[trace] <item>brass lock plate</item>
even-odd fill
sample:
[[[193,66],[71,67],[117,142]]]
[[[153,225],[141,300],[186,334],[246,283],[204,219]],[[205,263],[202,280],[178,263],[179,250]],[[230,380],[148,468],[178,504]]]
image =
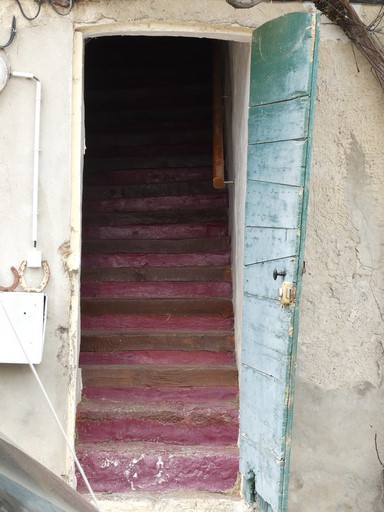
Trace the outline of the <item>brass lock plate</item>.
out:
[[[280,299],[282,305],[289,305],[295,303],[296,295],[296,289],[293,283],[283,281],[282,285],[279,291]]]

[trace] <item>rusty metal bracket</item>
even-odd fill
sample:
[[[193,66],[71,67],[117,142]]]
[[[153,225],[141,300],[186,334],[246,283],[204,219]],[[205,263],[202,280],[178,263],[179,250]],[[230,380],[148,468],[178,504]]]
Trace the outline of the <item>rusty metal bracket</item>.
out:
[[[43,279],[39,287],[28,287],[25,281],[24,274],[27,265],[27,261],[23,260],[19,268],[18,272],[20,280],[20,284],[24,291],[29,292],[42,292],[47,285],[50,278],[50,269],[47,261],[45,260],[42,261]]]
[[[7,287],[0,286],[0,290],[1,292],[5,292],[14,291],[17,287],[19,283],[20,277],[19,279],[19,274],[15,267],[12,266],[11,269],[12,274],[13,272],[13,279],[14,277],[13,284]]]

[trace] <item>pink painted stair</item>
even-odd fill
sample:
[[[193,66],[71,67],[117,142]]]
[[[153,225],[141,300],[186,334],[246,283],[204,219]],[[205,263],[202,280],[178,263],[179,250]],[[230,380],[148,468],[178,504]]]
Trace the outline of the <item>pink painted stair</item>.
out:
[[[212,188],[210,105],[210,78],[202,68],[200,77],[186,69],[186,75],[175,84],[175,59],[162,63],[151,85],[145,82],[145,73],[134,71],[141,61],[138,56],[128,72],[108,68],[105,76],[117,75],[105,84],[105,89],[94,89],[86,83],[86,100],[92,109],[87,116],[87,152],[85,162],[83,206],[82,307],[82,334],[80,364],[82,370],[83,392],[77,413],[77,452],[94,491],[113,493],[189,490],[219,492],[229,491],[235,486],[238,469],[238,379],[234,350],[230,244],[228,233],[228,195]],[[204,63],[210,53],[205,41],[196,55],[196,46],[191,58]],[[146,55],[156,68],[159,56]],[[78,490],[85,491],[84,481],[78,476]],[[135,52],[128,52],[126,58],[135,60]],[[186,64],[184,54],[177,66]]]

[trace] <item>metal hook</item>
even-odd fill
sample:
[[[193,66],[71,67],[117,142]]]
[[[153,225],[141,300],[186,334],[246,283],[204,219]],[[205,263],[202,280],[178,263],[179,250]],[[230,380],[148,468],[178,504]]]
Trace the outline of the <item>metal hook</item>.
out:
[[[16,33],[16,18],[17,17],[13,16],[11,29],[10,30],[10,35],[8,40],[6,44],[2,45],[0,45],[0,49],[3,49],[11,45],[15,37]]]
[[[12,266],[11,269],[14,279],[13,284],[7,287],[0,286],[0,290],[1,292],[5,292],[14,291],[17,287],[19,283],[19,276],[18,272],[15,267]]]

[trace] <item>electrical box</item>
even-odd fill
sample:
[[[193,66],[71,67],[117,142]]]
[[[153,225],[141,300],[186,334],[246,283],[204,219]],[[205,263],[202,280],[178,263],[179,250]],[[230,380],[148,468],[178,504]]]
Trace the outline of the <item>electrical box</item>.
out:
[[[31,363],[38,364],[41,362],[43,353],[47,312],[47,297],[44,293],[21,292],[2,292],[0,295],[0,363],[5,363],[28,364],[28,361],[20,345],[21,342]]]

